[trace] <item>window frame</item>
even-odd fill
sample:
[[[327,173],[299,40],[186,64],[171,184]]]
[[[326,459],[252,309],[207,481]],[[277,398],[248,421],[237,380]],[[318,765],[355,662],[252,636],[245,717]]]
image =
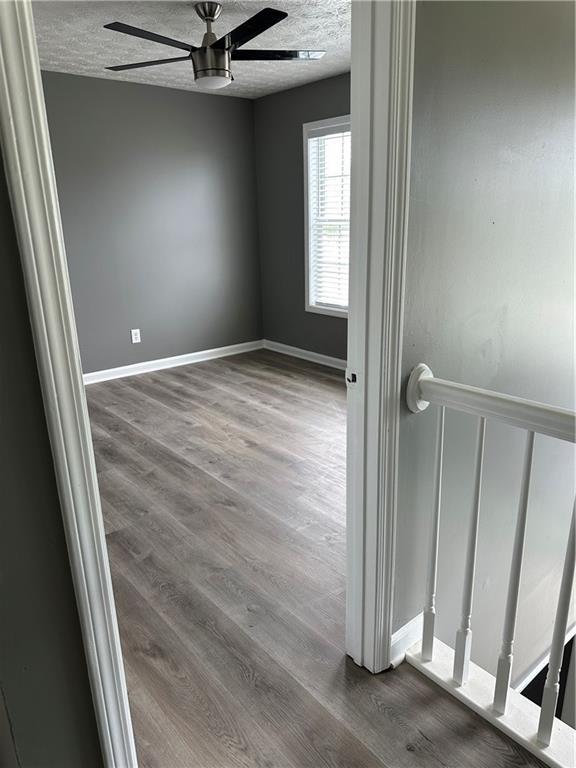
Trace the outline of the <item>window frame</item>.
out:
[[[304,189],[304,226],[305,248],[305,311],[318,314],[344,318],[348,318],[349,306],[344,309],[335,306],[319,305],[311,302],[311,291],[310,268],[311,264],[309,214],[309,175],[308,166],[309,162],[308,141],[310,139],[351,130],[351,118],[348,114],[317,121],[304,123],[302,127],[303,131]]]

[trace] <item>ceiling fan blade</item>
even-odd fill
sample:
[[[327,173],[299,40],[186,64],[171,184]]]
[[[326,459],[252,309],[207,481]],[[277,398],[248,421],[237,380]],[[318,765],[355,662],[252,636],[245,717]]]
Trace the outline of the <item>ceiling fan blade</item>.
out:
[[[140,68],[165,64],[175,62],[190,60],[190,56],[183,56],[185,57],[180,57],[158,60],[135,63],[131,64],[106,67],[107,70],[116,71],[121,71]]]
[[[167,37],[119,22],[114,22],[109,24],[104,25],[104,28],[119,32],[140,38],[189,51],[197,50],[195,46]]]
[[[212,48],[221,49],[230,49],[234,50],[262,33],[287,17],[288,13],[270,8],[265,8],[234,29],[211,45]]]
[[[286,60],[313,60],[322,58],[325,54],[325,51],[300,50],[239,50],[232,53],[232,60],[256,61],[273,60],[281,61]]]

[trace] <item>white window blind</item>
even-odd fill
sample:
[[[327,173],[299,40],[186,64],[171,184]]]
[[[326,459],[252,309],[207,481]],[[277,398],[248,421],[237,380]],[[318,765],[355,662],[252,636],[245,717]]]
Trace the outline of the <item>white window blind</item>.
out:
[[[348,118],[340,118],[336,121],[323,121],[319,124],[309,124],[304,127],[307,190],[307,309],[345,315],[348,305],[350,208],[350,163],[351,137]]]

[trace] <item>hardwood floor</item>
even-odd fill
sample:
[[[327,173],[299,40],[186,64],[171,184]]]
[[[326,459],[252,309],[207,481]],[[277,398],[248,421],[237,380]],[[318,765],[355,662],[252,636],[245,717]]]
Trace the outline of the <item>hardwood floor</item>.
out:
[[[408,666],[375,677],[354,665],[344,654],[345,526],[345,391],[342,373],[265,351],[88,386],[87,390],[105,521],[134,725],[141,768],[378,768],[539,766],[539,762]]]

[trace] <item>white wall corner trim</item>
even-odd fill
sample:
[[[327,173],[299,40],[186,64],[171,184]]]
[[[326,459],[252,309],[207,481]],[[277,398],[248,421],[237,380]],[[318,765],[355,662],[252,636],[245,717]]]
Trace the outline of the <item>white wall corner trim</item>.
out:
[[[390,659],[390,666],[396,668],[405,660],[406,654],[410,648],[421,640],[423,628],[423,613],[420,613],[393,633],[391,640]]]
[[[347,652],[361,665],[376,673],[390,667],[391,659],[400,420],[403,313],[409,190],[415,16],[416,6],[413,0],[374,0],[352,3],[352,182],[350,304],[348,347],[348,369],[358,380],[349,386],[348,455],[348,524]]]
[[[263,345],[262,339],[185,354],[166,358],[157,359],[83,374],[84,385],[88,385],[113,379],[128,377],[165,369],[187,365],[262,349]]]
[[[104,761],[107,768],[135,768],[137,764],[104,532],[68,275],[30,0],[4,0],[0,5],[0,138],[21,257],[40,379],[87,662]]]
[[[265,339],[262,343],[263,348],[272,351],[289,356],[301,359],[345,371],[347,364],[346,360],[295,347],[281,343]]]

